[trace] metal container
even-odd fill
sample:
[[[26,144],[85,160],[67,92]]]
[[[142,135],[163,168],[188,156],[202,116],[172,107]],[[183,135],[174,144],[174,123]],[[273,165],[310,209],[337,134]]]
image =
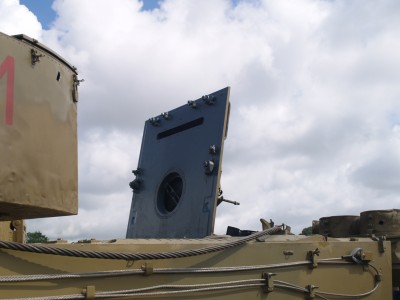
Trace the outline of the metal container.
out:
[[[352,216],[346,215],[348,216],[336,216],[324,217],[319,219],[319,232],[320,234],[332,237],[345,237],[357,235],[359,234],[359,216]]]
[[[361,234],[370,234],[390,236],[391,235],[400,235],[400,209],[390,209],[388,210],[377,210],[365,211],[360,214],[360,226]]]

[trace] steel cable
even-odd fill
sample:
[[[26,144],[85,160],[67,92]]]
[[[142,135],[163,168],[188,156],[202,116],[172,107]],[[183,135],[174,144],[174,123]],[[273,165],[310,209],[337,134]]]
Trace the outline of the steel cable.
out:
[[[209,292],[223,290],[266,286],[265,285],[265,279],[249,279],[245,280],[242,280],[203,284],[181,285],[159,285],[142,288],[126,290],[109,291],[99,292],[95,293],[95,298],[105,298],[109,299],[114,298],[127,298],[153,296],[153,297],[164,296],[169,296],[188,293]],[[326,296],[345,298],[361,298],[369,295],[376,291],[379,286],[379,282],[375,284],[373,289],[365,293],[349,295],[351,294],[345,294],[321,292],[315,292],[315,297],[320,299],[329,300]],[[85,294],[71,294],[69,295],[50,296],[40,297],[18,298],[14,298],[11,300],[62,300],[85,299]],[[274,287],[279,288],[292,290],[303,294],[309,291],[306,288],[280,280],[274,280]],[[171,291],[164,291],[167,289],[176,289]]]
[[[131,270],[114,270],[93,272],[81,273],[55,274],[45,274],[23,275],[0,276],[0,282],[22,282],[31,281],[52,280],[78,278],[88,278],[111,277],[145,274],[145,270],[139,269],[135,269]],[[181,274],[204,273],[219,273],[228,272],[251,271],[264,270],[282,268],[287,268],[301,266],[306,266],[312,263],[309,261],[297,261],[299,262],[281,263],[265,265],[240,266],[224,267],[194,268],[153,268],[153,274]],[[321,264],[343,264],[342,262],[338,262],[334,257],[331,262],[330,259],[325,259],[318,262]],[[345,264],[354,264],[351,262],[345,262]]]
[[[87,251],[69,249],[43,246],[38,246],[13,242],[0,241],[0,248],[4,249],[38,253],[86,258],[109,259],[114,259],[131,261],[132,260],[148,260],[167,259],[188,257],[207,254],[210,253],[224,250],[238,246],[266,235],[270,235],[278,232],[281,230],[281,226],[275,226],[275,227],[262,231],[234,241],[222,244],[210,246],[198,249],[182,250],[167,252],[143,253],[123,253],[109,252]]]
[[[124,294],[128,294],[137,295],[138,293],[150,291],[160,289],[170,289],[174,288],[177,289],[181,289],[192,290],[200,288],[210,288],[231,285],[235,284],[236,285],[241,284],[239,285],[248,284],[259,284],[263,285],[266,279],[245,279],[247,280],[242,280],[223,282],[211,283],[201,284],[179,285],[170,284],[160,285],[142,288],[116,291],[100,292],[96,293],[96,296],[107,295]]]

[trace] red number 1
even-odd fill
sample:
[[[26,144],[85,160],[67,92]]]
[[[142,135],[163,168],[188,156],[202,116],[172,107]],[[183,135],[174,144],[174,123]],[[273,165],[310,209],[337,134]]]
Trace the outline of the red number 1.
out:
[[[6,73],[7,75],[6,86],[6,116],[5,114],[6,119],[5,123],[11,126],[13,123],[14,98],[14,58],[11,56],[7,56],[1,64],[0,67],[0,80]]]

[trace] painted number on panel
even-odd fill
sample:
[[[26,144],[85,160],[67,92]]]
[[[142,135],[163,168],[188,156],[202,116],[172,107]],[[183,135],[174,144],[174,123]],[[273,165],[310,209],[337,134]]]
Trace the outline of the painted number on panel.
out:
[[[4,77],[6,77],[6,104],[5,119],[5,123],[8,125],[12,125],[13,123],[14,95],[14,58],[11,56],[7,56],[0,65],[0,80]],[[4,95],[0,95],[0,100],[3,96]]]

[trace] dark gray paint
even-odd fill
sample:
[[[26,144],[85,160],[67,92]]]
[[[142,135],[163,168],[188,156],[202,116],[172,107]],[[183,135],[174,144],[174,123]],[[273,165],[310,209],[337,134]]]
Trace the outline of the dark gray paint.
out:
[[[134,189],[130,214],[127,231],[127,238],[139,237],[144,238],[200,238],[211,234],[213,230],[216,204],[218,193],[224,136],[226,136],[229,113],[229,87],[208,95],[215,102],[211,104],[201,98],[192,102],[195,106],[187,104],[168,112],[168,119],[161,115],[145,122],[142,144],[135,184],[130,184]],[[174,172],[179,174],[182,179],[182,195],[178,204],[172,212],[168,212],[157,203],[159,190],[165,177]],[[204,161],[214,161],[214,167],[211,173],[204,166]],[[213,145],[217,146],[214,154],[209,148]]]

